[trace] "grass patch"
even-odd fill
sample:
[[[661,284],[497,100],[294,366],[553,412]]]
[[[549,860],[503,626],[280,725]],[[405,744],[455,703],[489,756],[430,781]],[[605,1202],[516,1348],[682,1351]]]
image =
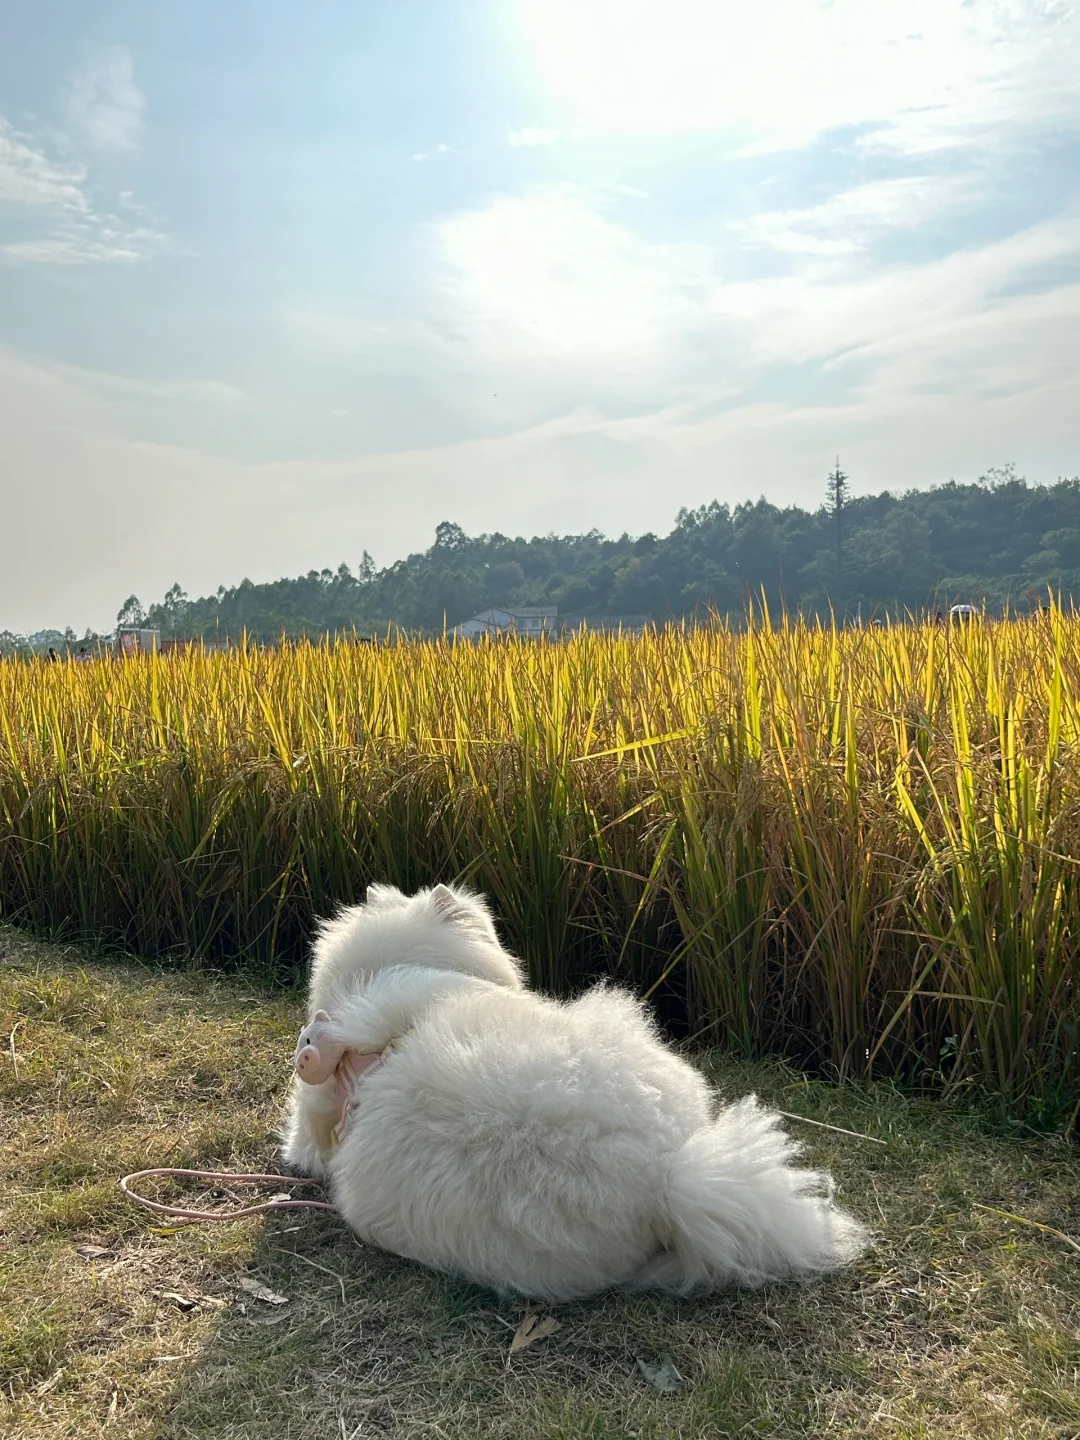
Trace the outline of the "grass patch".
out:
[[[753,1086],[782,1109],[885,1140],[883,1145],[798,1126],[813,1159],[834,1169],[846,1202],[879,1231],[879,1246],[850,1273],[810,1288],[776,1286],[691,1302],[617,1294],[557,1308],[558,1332],[511,1357],[508,1346],[525,1309],[362,1246],[331,1217],[301,1213],[169,1233],[118,1195],[116,1176],[151,1164],[242,1169],[275,1168],[274,1142],[300,1001],[259,991],[249,982],[100,962],[0,930],[0,1186],[0,1429],[9,1436],[243,1440],[405,1437],[601,1440],[726,1437],[1047,1437],[1080,1436],[1080,1257],[1055,1237],[977,1207],[983,1205],[1075,1235],[1080,1228],[1080,1156],[1064,1142],[908,1098],[887,1084],[834,1087],[777,1064],[747,1065],[713,1052],[701,1062],[728,1094]],[[652,1389],[637,1367],[669,1356],[686,1383],[672,1395]],[[278,1308],[253,1299],[238,1282],[253,1275],[290,1300]]]

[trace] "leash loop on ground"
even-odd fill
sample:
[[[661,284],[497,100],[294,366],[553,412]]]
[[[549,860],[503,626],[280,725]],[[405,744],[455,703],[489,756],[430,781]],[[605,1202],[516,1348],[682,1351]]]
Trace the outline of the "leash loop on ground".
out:
[[[183,1208],[148,1199],[132,1189],[132,1183],[151,1176],[168,1176],[207,1181],[258,1186],[289,1186],[321,1184],[313,1178],[264,1174],[240,1174],[162,1167],[141,1170],[122,1177],[119,1182],[121,1190],[127,1197],[146,1208],[165,1216],[196,1222],[230,1221],[270,1211],[303,1208],[335,1212],[337,1207],[327,1202],[299,1199],[274,1199],[254,1205],[228,1211],[212,1211]]]

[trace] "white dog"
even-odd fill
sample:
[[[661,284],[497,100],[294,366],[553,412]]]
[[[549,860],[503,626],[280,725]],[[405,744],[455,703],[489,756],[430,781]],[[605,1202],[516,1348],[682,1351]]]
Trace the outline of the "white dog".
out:
[[[324,1011],[338,1042],[362,1057],[351,1087],[294,1083],[283,1151],[288,1162],[305,1173],[327,1178],[339,1210],[361,1239],[481,1285],[554,1303],[613,1287],[657,1287],[683,1294],[732,1282],[753,1286],[772,1278],[807,1277],[837,1268],[865,1249],[866,1231],[832,1204],[829,1176],[791,1166],[797,1148],[753,1096],[720,1110],[701,1074],[663,1045],[642,1006],[627,993],[602,986],[569,1003],[525,991],[518,963],[502,948],[483,900],[441,885],[409,898],[390,886],[370,886],[366,902],[323,924],[314,947],[309,1019]]]

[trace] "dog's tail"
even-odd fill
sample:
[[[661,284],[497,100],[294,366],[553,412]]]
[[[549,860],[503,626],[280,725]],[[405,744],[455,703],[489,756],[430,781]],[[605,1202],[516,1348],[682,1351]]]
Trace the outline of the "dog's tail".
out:
[[[811,1277],[838,1268],[856,1258],[869,1244],[869,1234],[857,1220],[832,1205],[832,1181],[827,1174],[793,1166],[799,1148],[780,1127],[780,1117],[762,1108],[753,1095],[720,1112],[714,1121],[693,1134],[670,1161],[662,1198],[661,1227],[665,1233],[665,1251],[646,1266],[639,1283],[683,1293],[734,1283],[753,1287],[771,1279]]]

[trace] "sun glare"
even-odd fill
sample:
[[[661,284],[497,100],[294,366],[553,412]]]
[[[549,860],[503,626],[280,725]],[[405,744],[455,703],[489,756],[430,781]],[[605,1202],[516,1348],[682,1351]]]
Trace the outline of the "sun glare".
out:
[[[568,124],[588,133],[672,134],[707,131],[762,146],[803,143],[832,126],[894,122],[933,107],[937,112],[960,110],[970,123],[987,104],[984,92],[977,101],[971,91],[1000,81],[1033,58],[1054,29],[1046,6],[1023,0],[994,5],[970,5],[961,0],[834,0],[770,0],[750,6],[715,0],[519,0],[522,35],[533,68],[555,106],[564,109]]]

